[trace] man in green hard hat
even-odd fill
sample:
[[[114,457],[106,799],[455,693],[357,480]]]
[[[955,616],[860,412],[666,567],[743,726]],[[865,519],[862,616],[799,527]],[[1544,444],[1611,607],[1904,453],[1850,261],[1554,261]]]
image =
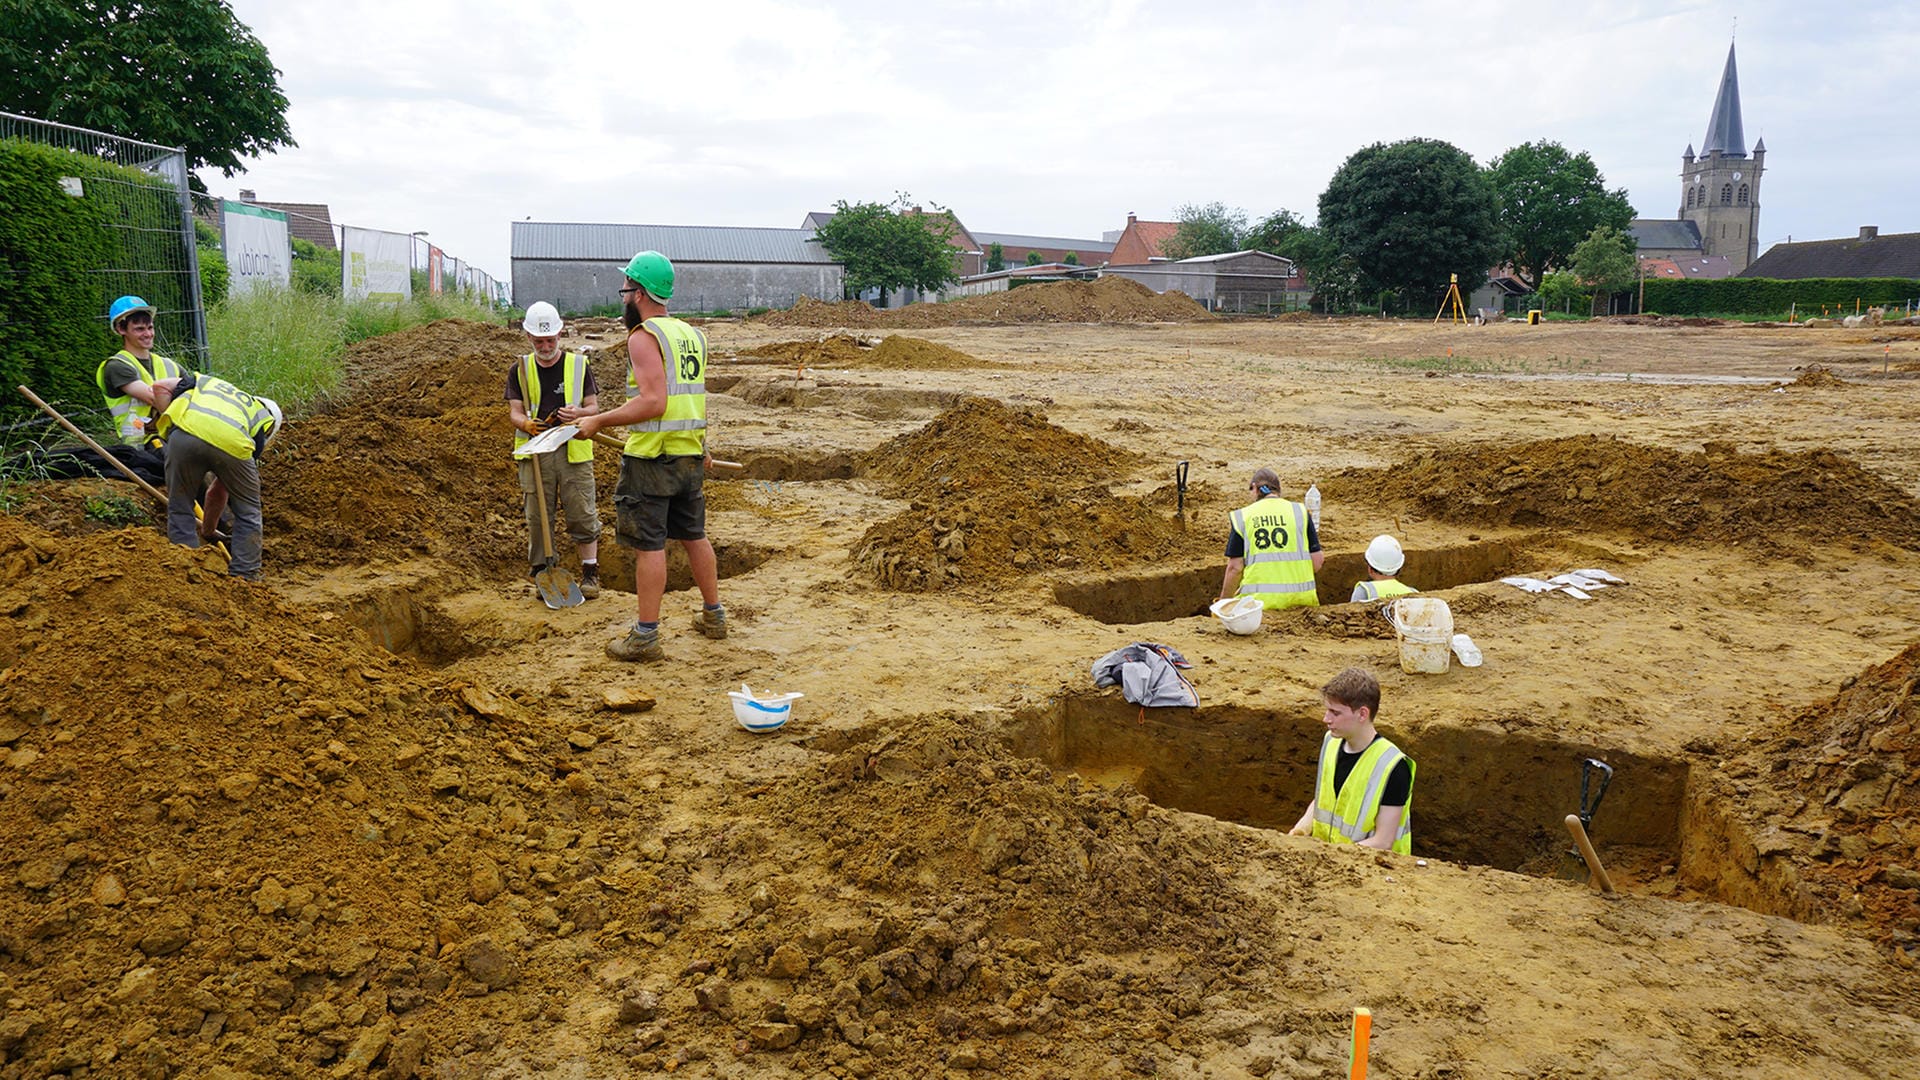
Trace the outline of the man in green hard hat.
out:
[[[610,427],[628,427],[615,496],[617,543],[635,550],[637,622],[625,637],[608,643],[607,654],[617,660],[651,662],[664,659],[658,625],[666,580],[665,544],[669,539],[681,542],[704,605],[691,622],[708,639],[727,637],[726,613],[719,596],[716,555],[705,533],[704,479],[710,460],[705,447],[707,342],[703,331],[666,314],[676,278],[671,260],[656,251],[644,251],[634,256],[625,267],[626,287],[622,288],[623,320],[629,332],[628,400],[618,408],[577,419],[583,438]]]

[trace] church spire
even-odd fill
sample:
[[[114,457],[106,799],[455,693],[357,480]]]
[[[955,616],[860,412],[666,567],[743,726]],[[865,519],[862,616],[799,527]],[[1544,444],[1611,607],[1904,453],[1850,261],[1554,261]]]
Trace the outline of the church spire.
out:
[[[1718,152],[1729,157],[1745,157],[1747,153],[1742,124],[1734,46],[1730,43],[1727,59],[1719,88],[1715,98],[1702,150],[1703,158]]]

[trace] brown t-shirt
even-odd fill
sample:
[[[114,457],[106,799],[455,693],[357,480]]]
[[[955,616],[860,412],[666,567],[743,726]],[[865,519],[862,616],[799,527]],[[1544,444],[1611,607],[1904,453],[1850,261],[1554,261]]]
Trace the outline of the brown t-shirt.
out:
[[[563,359],[545,367],[536,361],[534,368],[539,380],[539,409],[535,419],[548,420],[554,411],[565,404],[566,398],[562,382],[565,366]],[[508,371],[503,400],[527,400],[520,381],[525,359],[516,360]],[[586,356],[578,356],[576,362],[584,366],[583,398],[595,396],[598,392],[595,377]]]

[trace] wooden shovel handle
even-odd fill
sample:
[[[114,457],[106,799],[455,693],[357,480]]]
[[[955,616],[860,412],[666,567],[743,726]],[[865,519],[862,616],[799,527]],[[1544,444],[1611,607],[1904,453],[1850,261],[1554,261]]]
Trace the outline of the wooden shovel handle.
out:
[[[1600,886],[1604,894],[1612,895],[1616,892],[1610,877],[1601,862],[1578,816],[1570,813],[1565,819],[1566,827],[1576,843],[1592,874],[1593,881]]]
[[[624,449],[626,443],[623,439],[601,432],[597,432],[590,436],[592,441],[618,449]],[[711,466],[715,471],[728,472],[744,471],[745,466],[740,463],[716,458],[711,460]]]

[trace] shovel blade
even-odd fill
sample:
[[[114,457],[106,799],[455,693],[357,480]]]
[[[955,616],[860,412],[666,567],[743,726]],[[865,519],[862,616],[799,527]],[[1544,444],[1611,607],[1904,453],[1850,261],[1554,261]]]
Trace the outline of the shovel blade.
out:
[[[569,572],[559,566],[551,564],[534,574],[534,582],[543,602],[549,609],[558,609],[576,606],[584,602],[584,597],[577,583]]]

